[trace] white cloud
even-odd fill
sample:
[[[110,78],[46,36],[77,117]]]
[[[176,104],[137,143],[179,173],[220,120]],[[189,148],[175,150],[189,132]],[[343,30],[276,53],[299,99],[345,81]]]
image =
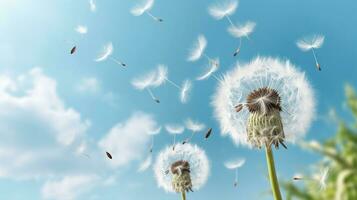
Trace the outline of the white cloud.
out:
[[[91,175],[79,175],[75,176],[67,176],[61,179],[62,180],[47,181],[44,185],[42,189],[42,195],[44,199],[55,200],[72,200],[76,199],[83,194],[89,191],[96,183],[99,179],[97,176]]]
[[[141,159],[143,154],[148,150],[148,145],[150,141],[150,137],[147,131],[155,129],[158,126],[152,116],[144,113],[139,112],[134,114],[125,122],[116,124],[109,132],[104,138],[99,141],[99,147],[104,151],[108,151],[113,155],[113,159],[110,163],[115,167],[122,166],[128,164],[132,161]]]
[[[76,30],[77,33],[82,34],[87,34],[88,30],[88,28],[87,27],[82,25],[78,25],[75,30]]]
[[[92,77],[87,77],[89,78],[82,78],[78,84],[76,88],[79,91],[85,93],[89,93],[93,94],[98,93],[101,89],[100,83],[96,78]]]

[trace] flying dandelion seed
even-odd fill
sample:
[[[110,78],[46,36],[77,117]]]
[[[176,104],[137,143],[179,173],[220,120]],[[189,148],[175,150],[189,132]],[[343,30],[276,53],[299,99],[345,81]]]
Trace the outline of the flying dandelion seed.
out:
[[[182,85],[181,87],[180,94],[180,99],[181,103],[187,103],[187,102],[189,99],[190,93],[192,89],[192,82],[188,80],[185,80]]]
[[[301,137],[306,133],[312,121],[315,111],[315,102],[312,89],[305,77],[304,73],[295,68],[295,66],[288,61],[283,61],[279,59],[267,58],[258,57],[246,65],[241,66],[237,65],[235,69],[226,74],[218,87],[212,103],[214,107],[216,119],[220,122],[220,126],[222,135],[229,135],[235,143],[258,148],[265,147],[266,155],[273,194],[275,199],[281,199],[279,185],[276,176],[272,151],[272,144],[276,148],[285,141],[292,142]]]
[[[152,99],[153,100],[157,103],[160,103],[160,101],[153,93],[151,88],[154,88],[159,86],[165,82],[162,81],[160,82],[156,71],[151,71],[143,76],[136,78],[133,79],[131,83],[136,89],[143,90],[145,89],[149,94]]]
[[[191,136],[184,140],[182,144],[185,144],[191,141],[194,136],[197,132],[199,132],[204,131],[202,130],[206,128],[205,124],[202,123],[197,121],[193,121],[192,119],[188,118],[185,122],[186,129],[190,130],[192,132]]]
[[[159,187],[164,189],[167,192],[177,193],[181,193],[183,200],[186,200],[186,193],[190,191],[197,191],[204,186],[207,181],[209,174],[209,161],[204,151],[196,145],[189,144],[185,145],[178,144],[175,151],[172,151],[170,146],[161,151],[158,156],[155,162],[154,169],[156,180]]]
[[[71,55],[75,53],[77,48],[76,46],[73,46],[70,52]]]
[[[193,62],[198,60],[203,56],[207,59],[210,65],[212,65],[210,64],[217,65],[218,68],[219,63],[219,59],[217,64],[217,60],[213,59],[205,53],[205,50],[207,46],[207,40],[203,34],[199,35],[197,40],[193,45],[189,53],[189,55],[187,59],[188,61]]]
[[[88,28],[86,26],[80,25],[76,27],[75,31],[80,34],[87,34],[88,30]]]
[[[162,128],[161,126],[157,128],[156,129],[148,131],[148,133],[151,137],[152,138],[150,148],[150,153],[154,152],[153,151],[154,145],[154,137],[160,133]]]
[[[208,139],[212,133],[212,128],[209,128],[205,135],[205,139],[208,140]]]
[[[233,25],[229,26],[228,31],[233,37],[238,38],[239,38],[239,43],[238,47],[235,51],[233,55],[236,56],[240,53],[242,44],[242,38],[246,38],[249,39],[249,35],[254,31],[256,24],[257,23],[249,21],[244,24],[240,25],[241,24]]]
[[[218,81],[221,81],[221,79],[217,77],[214,73],[219,69],[219,64],[220,62],[218,58],[214,58],[213,61],[214,62],[209,62],[209,64],[208,68],[203,74],[196,78],[196,80],[202,81],[200,80],[205,80],[212,76],[214,78]]]
[[[239,158],[237,159],[231,160],[224,163],[225,167],[230,170],[235,170],[235,176],[234,183],[234,187],[237,187],[238,185],[238,168],[242,167],[245,163],[245,159],[243,158]]]
[[[107,157],[110,159],[112,159],[113,158],[111,154],[108,152],[106,152]]]
[[[150,11],[154,4],[154,0],[146,0],[143,4],[137,5],[133,8],[131,9],[131,13],[135,16],[140,16],[144,14],[145,13],[150,17],[156,21],[161,22],[163,22],[163,19],[153,15]]]
[[[235,26],[230,18],[230,16],[235,12],[238,7],[238,1],[234,0],[230,0],[228,1],[227,1],[222,4],[223,3],[218,3],[211,5],[208,9],[210,15],[217,20],[222,20],[220,19],[226,18],[230,24],[230,25]]]
[[[185,128],[184,126],[177,124],[169,124],[165,125],[165,128],[168,133],[172,135],[173,135],[173,141],[172,150],[175,150],[176,142],[176,135],[182,134],[184,132]]]
[[[318,70],[321,71],[321,67],[319,62],[318,61],[315,50],[321,48],[324,42],[325,37],[322,35],[314,35],[310,37],[306,37],[297,41],[297,45],[300,50],[305,51],[312,51],[315,62],[315,64]]]
[[[150,154],[140,165],[137,171],[139,172],[143,172],[145,171],[151,166],[152,162],[152,155]]]
[[[89,2],[90,10],[93,12],[97,11],[96,10],[96,5],[94,0],[89,0]]]
[[[122,67],[126,67],[126,64],[120,61],[115,58],[111,57],[112,53],[113,55],[114,48],[112,43],[111,42],[104,46],[104,47],[102,51],[95,60],[97,62],[101,62],[106,60],[109,59],[113,61],[115,63],[122,66]]]
[[[326,189],[326,184],[328,177],[329,171],[329,167],[325,167],[325,168],[321,170],[320,174],[313,178],[308,177],[304,177],[301,175],[295,175],[293,178],[294,181],[307,180],[313,181],[318,183],[320,187],[320,190],[322,190]]]

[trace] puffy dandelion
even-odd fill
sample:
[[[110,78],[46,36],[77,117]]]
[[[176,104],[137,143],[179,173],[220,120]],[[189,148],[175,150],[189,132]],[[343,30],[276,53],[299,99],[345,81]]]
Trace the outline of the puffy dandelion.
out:
[[[204,131],[202,130],[206,128],[205,124],[202,123],[197,121],[193,121],[192,119],[188,118],[185,122],[185,124],[186,128],[192,132],[191,136],[188,138],[184,140],[182,144],[185,144],[191,141],[194,136],[197,132],[199,132]]]
[[[189,55],[187,59],[188,61],[193,62],[198,60],[203,56],[208,60],[209,64],[217,65],[218,68],[219,63],[219,59],[218,62],[214,59],[213,59],[206,54],[205,55],[205,50],[207,46],[207,40],[203,34],[199,35],[197,41],[195,41],[195,42],[189,53]]]
[[[242,167],[245,163],[245,159],[243,158],[239,158],[237,159],[231,160],[224,163],[225,167],[230,170],[235,170],[235,174],[234,187],[237,187],[238,183],[238,168]]]
[[[139,172],[143,172],[145,171],[151,166],[152,162],[152,155],[150,154],[140,165],[137,171]]]
[[[89,0],[89,2],[90,10],[93,12],[97,11],[96,10],[96,5],[94,0]]]
[[[223,135],[229,135],[235,143],[258,148],[265,147],[269,174],[273,192],[275,199],[281,199],[279,187],[275,172],[274,162],[271,145],[279,148],[279,143],[285,146],[284,141],[294,142],[297,138],[302,137],[307,131],[315,114],[315,103],[312,89],[305,77],[304,73],[300,72],[295,66],[288,61],[283,61],[279,59],[267,58],[258,57],[249,63],[243,66],[238,66],[233,70],[226,74],[223,81],[219,85],[212,102],[215,110],[215,116],[220,123],[221,131]]]
[[[244,24],[240,25],[241,24],[233,25],[229,26],[228,31],[233,37],[239,38],[239,43],[238,47],[235,51],[233,55],[236,56],[240,53],[241,48],[242,44],[242,38],[246,38],[249,39],[249,35],[254,31],[256,24],[257,23],[249,21]]]
[[[148,133],[151,137],[152,138],[150,148],[150,153],[154,152],[153,151],[154,145],[154,137],[160,133],[162,128],[160,125],[159,127],[153,130],[148,131]]]
[[[175,150],[176,142],[176,135],[182,134],[184,132],[185,128],[184,126],[177,124],[169,124],[165,125],[165,128],[168,133],[172,135],[173,135],[173,141],[172,150]]]
[[[150,11],[154,4],[154,0],[145,0],[145,2],[143,4],[137,5],[133,8],[132,7],[131,13],[135,16],[140,16],[144,14],[145,13],[149,16],[156,21],[160,22],[164,22],[162,21],[164,20],[158,17],[153,15]]]
[[[178,144],[175,151],[172,151],[170,146],[166,148],[160,152],[156,160],[154,167],[155,176],[159,187],[163,189],[168,192],[172,192],[181,193],[183,200],[186,200],[186,192],[199,190],[207,181],[209,174],[209,161],[204,151],[196,145],[189,144],[185,145]]]
[[[77,33],[82,34],[87,34],[88,30],[88,28],[87,27],[82,25],[78,25],[75,30]]]
[[[234,25],[230,17],[235,12],[238,7],[238,1],[236,0],[231,0],[227,1],[222,4],[223,3],[218,3],[211,5],[208,9],[210,15],[217,20],[222,20],[220,19],[226,18],[231,25],[234,26]]]
[[[221,79],[217,77],[214,73],[219,69],[219,64],[220,62],[218,58],[214,58],[216,59],[213,59],[213,62],[209,62],[209,65],[206,71],[198,77],[197,76],[196,80],[205,80],[212,76],[214,78],[218,81],[221,81]]]
[[[318,70],[321,71],[321,67],[319,62],[318,61],[315,50],[321,48],[324,42],[325,37],[322,35],[314,35],[310,37],[306,37],[297,41],[297,46],[303,51],[312,51],[315,62],[315,64]]]
[[[123,67],[127,66],[126,65],[126,64],[110,56],[113,54],[114,48],[112,43],[111,42],[104,46],[104,47],[102,51],[95,60],[97,62],[101,62],[107,60],[108,58],[113,61],[113,62],[122,66]]]

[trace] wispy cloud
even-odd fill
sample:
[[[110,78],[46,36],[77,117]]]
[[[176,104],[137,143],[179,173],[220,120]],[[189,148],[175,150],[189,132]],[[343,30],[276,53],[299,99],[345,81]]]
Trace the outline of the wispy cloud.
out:
[[[80,92],[93,94],[98,93],[101,89],[100,82],[96,79],[98,78],[92,77],[85,77],[87,78],[82,78],[78,84],[77,85],[76,89]]]

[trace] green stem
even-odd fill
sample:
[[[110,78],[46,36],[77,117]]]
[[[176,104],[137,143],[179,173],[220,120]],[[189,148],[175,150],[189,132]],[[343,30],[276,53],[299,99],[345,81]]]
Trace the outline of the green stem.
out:
[[[267,145],[265,148],[267,163],[269,175],[269,178],[273,194],[274,198],[274,200],[282,200],[281,194],[280,192],[278,180],[276,174],[274,162],[274,159],[271,147]]]
[[[180,194],[182,194],[182,200],[186,200],[186,193],[184,191]]]

